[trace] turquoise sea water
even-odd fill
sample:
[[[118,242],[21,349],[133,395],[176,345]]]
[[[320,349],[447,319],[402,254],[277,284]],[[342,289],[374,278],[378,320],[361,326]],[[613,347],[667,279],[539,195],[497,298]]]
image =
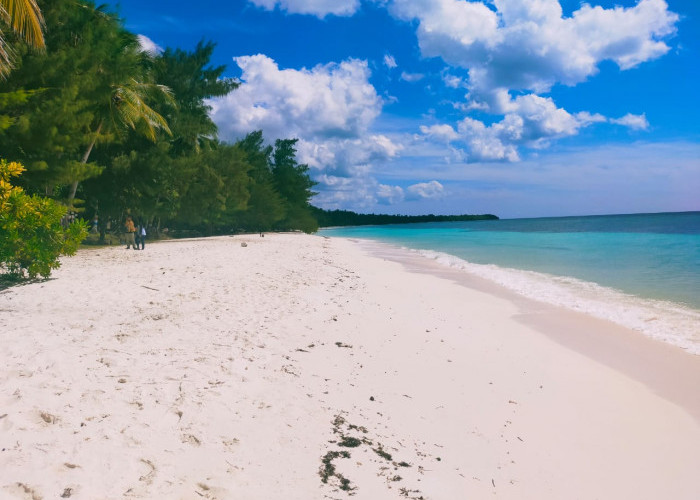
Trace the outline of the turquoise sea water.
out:
[[[700,212],[570,217],[333,228],[320,231],[321,235],[372,239],[419,251],[425,256],[492,280],[527,296],[606,318],[700,354]]]

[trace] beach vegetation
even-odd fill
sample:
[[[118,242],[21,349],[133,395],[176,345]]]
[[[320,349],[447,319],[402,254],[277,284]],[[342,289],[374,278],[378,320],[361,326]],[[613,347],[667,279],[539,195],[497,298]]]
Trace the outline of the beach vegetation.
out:
[[[165,234],[186,236],[296,230],[315,232],[319,226],[377,223],[377,216],[366,217],[343,211],[321,211],[310,204],[316,194],[308,165],[299,162],[296,138],[268,140],[257,129],[234,141],[221,141],[211,115],[211,100],[233,93],[241,82],[224,76],[226,68],[209,64],[216,44],[203,40],[190,50],[170,47],[158,52],[146,52],[136,34],[128,30],[118,14],[89,0],[0,0],[0,21],[6,22],[0,47],[0,89],[0,150],[8,161],[22,163],[27,170],[17,182],[29,196],[36,195],[62,203],[84,220],[94,221],[100,243],[117,241],[125,216],[130,215],[148,228],[149,239]],[[393,218],[389,222],[409,222]]]
[[[36,52],[21,44],[12,49],[15,54],[15,69],[1,86],[6,92],[41,92],[21,106],[5,111],[13,122],[0,136],[0,144],[6,157],[23,162],[27,168],[25,183],[28,190],[61,200],[73,208],[82,203],[75,199],[79,182],[102,175],[106,165],[101,161],[91,161],[95,148],[123,141],[127,130],[154,139],[156,130],[169,130],[164,119],[150,104],[160,104],[169,97],[166,89],[151,80],[150,56],[142,51],[137,36],[124,28],[119,18],[102,7],[95,7],[91,2],[75,2],[71,0],[56,0],[42,4],[43,15],[46,22],[45,50]]]
[[[346,210],[324,210],[319,208],[313,207],[313,214],[321,227],[342,226],[377,225],[419,223],[436,222],[474,221],[485,220],[498,220],[498,216],[491,214],[472,214],[450,215],[436,215],[432,214],[422,215],[369,214],[362,214]]]
[[[59,256],[74,254],[87,233],[86,225],[80,219],[67,224],[64,218],[67,208],[53,200],[35,195],[28,195],[23,188],[12,185],[12,179],[20,176],[25,170],[23,166],[16,162],[8,162],[3,159],[0,163],[0,272],[14,278],[34,278],[38,276],[48,277],[52,270],[60,266]]]
[[[232,143],[219,140],[217,128],[210,115],[210,100],[234,92],[240,82],[223,76],[226,67],[209,65],[216,44],[201,40],[192,51],[169,47],[159,53],[144,52],[137,35],[127,30],[117,14],[86,0],[57,0],[38,4],[43,10],[34,9],[46,28],[41,51],[36,51],[15,36],[8,38],[7,50],[12,52],[14,69],[0,85],[0,149],[8,160],[22,162],[28,169],[20,182],[27,193],[41,195],[63,203],[87,220],[98,220],[100,241],[110,241],[109,232],[121,227],[126,213],[136,217],[149,228],[150,237],[158,237],[162,227],[169,227],[169,234],[205,235],[250,231],[297,230],[313,232],[318,226],[309,203],[314,194],[307,167],[296,160],[295,139],[282,139],[269,144],[257,130]]]
[[[30,47],[41,50],[45,45],[43,32],[44,20],[41,12],[35,0],[0,0],[0,21],[25,43]],[[3,113],[4,110],[23,104],[34,94],[40,92],[41,88],[33,91],[20,90],[0,93],[0,131],[8,128],[14,122],[11,116]],[[4,33],[0,30],[0,78],[6,78],[13,66],[13,51],[9,48]]]
[[[27,45],[35,49],[43,49],[45,44],[43,32],[44,20],[41,12],[35,0],[0,0],[0,19],[5,26],[9,27]],[[13,66],[13,51],[8,45],[4,33],[0,31],[0,76],[4,77],[8,75]]]

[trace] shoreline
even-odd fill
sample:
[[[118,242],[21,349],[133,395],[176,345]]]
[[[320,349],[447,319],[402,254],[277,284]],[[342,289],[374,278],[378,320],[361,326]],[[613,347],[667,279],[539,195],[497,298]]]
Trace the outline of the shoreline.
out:
[[[497,264],[478,264],[444,251],[417,247],[404,246],[399,243],[368,236],[359,236],[356,240],[373,242],[414,254],[461,273],[481,278],[488,282],[497,285],[497,289],[507,289],[518,296],[583,314],[601,320],[611,322],[624,328],[639,332],[648,337],[682,349],[692,354],[700,356],[700,332],[697,328],[700,318],[700,309],[684,302],[675,302],[660,298],[645,297],[626,291],[570,275],[558,274],[502,266]]]
[[[699,368],[697,358],[678,349],[646,380],[650,360],[661,360],[669,349],[612,332],[608,323],[592,323],[501,293],[478,278],[462,276],[459,283],[436,263],[392,260],[346,239],[271,233],[262,238],[251,235],[153,243],[140,253],[118,248],[91,249],[66,260],[51,280],[0,291],[0,406],[0,493],[9,498],[54,497],[67,493],[75,499],[150,498],[350,498],[451,498],[496,496],[500,498],[698,498],[700,427],[692,382],[679,379]],[[691,372],[674,369],[676,353],[687,357]],[[587,335],[600,329],[600,338]]]
[[[590,358],[645,384],[656,393],[681,406],[700,422],[700,391],[695,391],[694,387],[700,378],[700,361],[697,354],[605,319],[597,318],[585,313],[526,297],[497,283],[472,274],[467,270],[453,268],[439,263],[416,252],[374,240],[354,240],[348,237],[377,257],[399,262],[410,272],[427,273],[453,281],[461,285],[503,298],[517,305],[522,310],[515,318],[525,325],[533,328],[565,347]],[[654,367],[659,371],[652,371],[649,367]]]

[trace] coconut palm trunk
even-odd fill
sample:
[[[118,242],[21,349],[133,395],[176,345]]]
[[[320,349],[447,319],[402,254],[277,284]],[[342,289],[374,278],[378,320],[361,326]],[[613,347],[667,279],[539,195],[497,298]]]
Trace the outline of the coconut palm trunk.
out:
[[[81,160],[81,164],[87,164],[89,157],[96,142],[98,136],[103,126],[104,121],[101,121],[98,126],[94,137],[91,142],[88,146]],[[68,205],[72,207],[75,197],[79,183],[80,181],[76,180],[71,183],[70,190],[68,198]]]
[[[161,85],[140,83],[133,79],[122,85],[113,85],[113,90],[110,96],[110,104],[107,113],[108,117],[101,119],[93,137],[81,160],[81,164],[86,164],[95,145],[100,132],[107,126],[126,129],[130,128],[149,138],[151,141],[155,141],[157,136],[157,130],[162,130],[171,136],[172,134],[165,119],[145,102],[148,97],[157,97],[172,104],[174,100],[170,89]],[[80,180],[75,179],[71,184],[67,204],[72,207]]]

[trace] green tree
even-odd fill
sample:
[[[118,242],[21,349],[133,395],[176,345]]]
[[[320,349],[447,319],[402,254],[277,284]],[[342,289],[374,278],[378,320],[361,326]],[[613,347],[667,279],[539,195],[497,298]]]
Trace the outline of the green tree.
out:
[[[249,179],[248,172],[251,166],[247,163],[245,154],[237,147],[220,142],[215,148],[194,156],[188,156],[178,160],[178,164],[184,175],[180,176],[180,184],[177,189],[180,194],[180,206],[176,219],[190,226],[202,226],[209,234],[225,228],[229,229],[235,218],[237,212],[246,208],[249,197]]]
[[[162,85],[140,82],[130,77],[127,81],[110,83],[110,92],[103,103],[98,104],[98,110],[95,114],[96,127],[91,141],[88,145],[80,161],[81,165],[87,165],[92,150],[100,135],[118,131],[122,128],[129,128],[138,132],[155,142],[157,130],[163,130],[170,135],[172,134],[165,119],[147,104],[148,99],[160,99],[173,102],[169,88]],[[71,184],[68,196],[68,205],[72,205],[80,179],[76,177]]]
[[[45,43],[42,30],[44,25],[43,16],[35,0],[0,0],[0,20],[7,25],[25,41],[29,45],[35,48],[42,49]],[[13,62],[11,54],[12,50],[8,48],[2,32],[0,32],[0,76],[7,76],[11,70]]]
[[[43,49],[45,45],[43,34],[44,21],[40,10],[34,0],[0,0],[0,20],[7,25],[30,46],[36,49]],[[4,114],[5,110],[27,102],[30,97],[38,91],[29,91],[19,90],[14,92],[0,93],[0,109],[3,113],[0,117],[0,132],[11,126],[14,121],[9,115]],[[7,77],[12,67],[12,58],[3,34],[0,30],[0,78]]]
[[[200,41],[192,52],[168,48],[154,60],[153,71],[155,80],[171,89],[177,102],[177,108],[168,108],[164,114],[173,132],[172,155],[178,156],[199,151],[208,147],[211,141],[217,141],[217,127],[208,115],[212,108],[207,103],[208,99],[225,96],[240,85],[233,79],[222,77],[226,66],[208,67],[215,45],[214,43]]]
[[[49,277],[51,270],[60,266],[59,255],[74,255],[81,241],[87,236],[87,230],[84,223],[79,221],[73,222],[65,230],[61,223],[67,209],[51,199],[27,195],[22,188],[14,186],[10,182],[12,177],[18,177],[24,170],[22,164],[0,160],[0,268],[11,275],[22,276],[25,272],[31,279],[38,275]]]
[[[250,166],[250,180],[249,191],[250,197],[246,209],[239,212],[236,219],[236,224],[240,229],[255,231],[269,231],[276,227],[280,221],[284,219],[287,212],[284,200],[276,188],[272,172],[272,158],[273,148],[265,144],[262,132],[258,130],[250,133],[243,139],[235,144],[244,153]]]
[[[12,45],[16,55],[16,68],[5,82],[0,83],[0,92],[32,91],[45,89],[40,95],[34,97],[11,117],[12,124],[0,136],[0,147],[10,159],[21,161],[28,167],[25,183],[29,190],[53,196],[63,195],[72,205],[79,182],[101,174],[106,165],[89,161],[94,147],[123,141],[127,130],[135,130],[152,138],[158,129],[167,130],[167,124],[152,106],[152,102],[168,101],[167,93],[150,79],[151,58],[141,50],[136,36],[125,29],[117,16],[88,1],[53,0],[42,5],[47,27],[45,52],[37,53],[20,44]],[[65,191],[56,190],[67,186]]]
[[[309,200],[316,194],[311,190],[316,183],[309,178],[308,171],[308,165],[297,163],[295,145],[298,139],[278,139],[275,143],[272,172],[276,188],[285,201],[286,217],[279,225],[279,229],[300,229],[306,232],[314,232],[319,228],[310,206]]]
[[[14,54],[15,68],[6,80],[0,80],[0,150],[8,159],[22,162],[28,169],[19,181],[28,193],[41,193],[75,206],[84,202],[87,216],[99,213],[100,221],[119,219],[128,211],[152,222],[163,220],[171,227],[196,228],[210,233],[244,228],[251,230],[290,229],[315,230],[316,222],[308,202],[314,194],[306,165],[297,164],[294,140],[278,140],[273,147],[265,144],[261,132],[253,132],[233,145],[219,142],[208,99],[221,97],[235,89],[239,82],[223,77],[224,66],[209,66],[215,44],[201,41],[192,52],[172,48],[153,58],[142,51],[135,35],[124,28],[122,21],[114,14],[88,0],[39,0],[47,27],[45,52],[37,52],[15,38],[8,39]]]
[[[28,168],[22,183],[32,192],[39,192],[51,196],[59,196],[58,188],[68,185],[76,178],[83,179],[98,175],[103,169],[98,164],[82,165],[80,159],[93,138],[94,104],[99,96],[99,89],[105,86],[104,73],[120,61],[110,61],[111,56],[120,52],[123,46],[118,23],[113,17],[95,8],[93,4],[70,0],[53,0],[42,5],[47,27],[45,52],[38,53],[30,50],[23,44],[14,44],[15,69],[5,82],[0,82],[0,91],[6,92],[44,90],[41,94],[29,100],[28,104],[11,110],[13,123],[0,137],[0,148],[9,159],[20,161]]]
[[[43,91],[42,89],[30,90],[19,89],[11,92],[0,93],[0,109],[3,114],[0,114],[0,133],[14,124],[16,120],[12,117],[11,112],[20,108],[28,103],[29,99],[35,95],[39,94]]]
[[[160,108],[172,133],[172,137],[159,134],[155,143],[148,143],[140,136],[132,132],[125,134],[122,141],[106,144],[94,152],[93,159],[107,167],[100,176],[89,180],[83,185],[88,207],[99,207],[101,214],[115,217],[128,208],[154,223],[157,231],[158,221],[170,219],[185,224],[194,224],[193,220],[211,220],[212,213],[199,217],[191,208],[202,205],[190,197],[199,188],[191,186],[194,178],[198,183],[211,182],[202,186],[203,193],[221,193],[220,179],[231,176],[220,171],[224,166],[214,159],[216,154],[210,152],[221,147],[216,138],[217,128],[209,116],[210,107],[205,103],[209,99],[225,95],[238,85],[235,81],[221,77],[225,67],[209,67],[209,61],[214,47],[212,43],[200,42],[192,52],[176,49],[167,49],[153,60],[151,70],[152,79],[170,88],[175,105],[164,103]],[[227,200],[223,206],[230,207],[236,205],[228,195],[223,195]],[[243,192],[241,200],[243,204],[249,195]],[[197,172],[198,165],[209,172]]]

